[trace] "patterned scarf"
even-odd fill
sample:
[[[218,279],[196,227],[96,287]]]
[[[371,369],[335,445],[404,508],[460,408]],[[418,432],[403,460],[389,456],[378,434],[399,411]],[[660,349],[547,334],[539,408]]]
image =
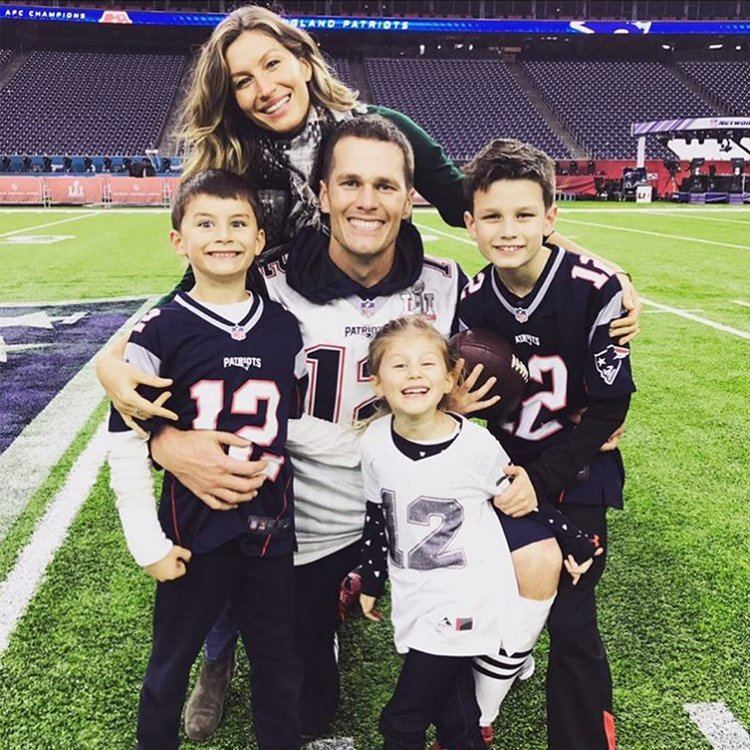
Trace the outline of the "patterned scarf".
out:
[[[317,229],[326,228],[322,220],[319,203],[315,188],[320,175],[323,145],[338,123],[345,121],[359,113],[359,109],[343,112],[311,105],[304,127],[299,131],[287,137],[275,135],[254,127],[253,137],[258,146],[255,160],[254,171],[265,213],[268,252],[272,253],[275,247],[291,240],[298,231],[309,225]]]

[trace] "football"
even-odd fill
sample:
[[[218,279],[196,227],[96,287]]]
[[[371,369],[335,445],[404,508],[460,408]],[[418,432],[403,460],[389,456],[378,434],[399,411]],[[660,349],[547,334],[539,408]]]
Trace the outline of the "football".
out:
[[[485,397],[486,400],[495,395],[500,395],[500,400],[496,405],[471,415],[490,420],[504,420],[514,411],[521,399],[529,379],[528,371],[525,364],[514,354],[511,344],[500,335],[490,330],[478,328],[464,331],[452,337],[451,342],[455,347],[458,355],[465,360],[464,375],[468,376],[477,364],[482,364],[484,368],[477,385],[484,383],[486,379],[493,376],[498,379]]]

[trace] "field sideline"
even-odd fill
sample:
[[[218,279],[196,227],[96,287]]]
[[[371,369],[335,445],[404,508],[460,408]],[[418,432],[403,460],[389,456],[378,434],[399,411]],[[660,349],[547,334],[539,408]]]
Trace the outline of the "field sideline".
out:
[[[643,331],[632,348],[638,392],[633,400],[623,452],[629,472],[624,513],[611,513],[608,570],[600,587],[600,621],[614,672],[618,740],[620,750],[748,750],[750,738],[734,725],[734,739],[708,741],[686,712],[685,704],[723,703],[740,725],[750,728],[746,655],[750,642],[750,619],[747,614],[750,585],[750,516],[747,512],[750,418],[750,208],[656,205],[646,207],[563,203],[557,228],[580,244],[625,266],[645,300]],[[5,528],[0,514],[0,750],[132,748],[137,694],[148,651],[152,584],[137,569],[125,550],[96,435],[105,411],[88,366],[82,363],[80,387],[88,400],[67,402],[45,437],[61,442],[59,456],[26,496]],[[164,210],[0,209],[0,254],[6,266],[0,280],[0,394],[5,363],[32,350],[3,346],[14,317],[37,311],[41,302],[70,301],[70,310],[86,311],[93,301],[134,296],[133,310],[174,286],[183,268],[167,244],[168,215]],[[399,668],[389,625],[350,620],[342,632],[342,706],[333,736],[352,738],[356,750],[380,747],[376,716],[391,692]],[[538,673],[512,693],[496,726],[496,747],[506,750],[544,750],[543,648],[538,649]],[[419,209],[414,215],[429,254],[455,257],[470,275],[484,264],[464,231],[446,226],[434,210]],[[229,750],[256,747],[248,738],[247,665],[242,656],[225,721],[212,741],[183,747]],[[5,489],[32,472],[0,455],[0,481]],[[18,582],[25,582],[30,603],[24,608]],[[42,362],[45,349],[33,349]]]

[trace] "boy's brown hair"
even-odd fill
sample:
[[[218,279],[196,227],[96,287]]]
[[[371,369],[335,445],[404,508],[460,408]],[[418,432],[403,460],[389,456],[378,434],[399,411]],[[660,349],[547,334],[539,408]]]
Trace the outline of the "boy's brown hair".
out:
[[[226,170],[218,169],[200,171],[180,184],[176,193],[171,210],[171,223],[174,230],[179,231],[189,202],[198,195],[205,195],[225,199],[237,199],[246,201],[251,206],[258,228],[262,228],[263,222],[262,206],[255,190],[247,179]]]
[[[495,139],[481,149],[463,169],[465,175],[464,186],[464,193],[468,210],[472,212],[475,192],[480,191],[487,191],[494,182],[501,180],[530,180],[541,185],[545,208],[549,209],[553,204],[555,196],[555,161],[543,151],[529,144],[512,139]]]

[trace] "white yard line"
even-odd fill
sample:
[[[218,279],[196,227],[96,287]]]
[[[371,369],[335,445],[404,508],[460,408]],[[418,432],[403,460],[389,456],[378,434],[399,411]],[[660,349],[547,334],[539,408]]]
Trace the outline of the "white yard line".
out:
[[[750,250],[750,246],[722,242],[703,239],[687,236],[670,234],[621,226],[581,220],[571,219],[561,215],[557,221],[592,227],[598,227],[618,231],[634,233],[666,239],[677,240],[727,248],[746,250]]]
[[[105,211],[99,210],[97,211],[89,212],[68,218],[33,226],[15,230],[9,232],[1,233],[0,237],[7,237],[20,234],[31,233],[37,230],[44,228],[95,216],[101,215]]]
[[[51,469],[59,460],[101,401],[103,392],[95,376],[92,358],[65,386],[21,433],[0,456],[0,541],[24,509],[30,499],[48,477]],[[140,308],[109,341],[134,324],[153,303],[153,299],[149,299]]]
[[[5,308],[18,308],[45,307],[79,305],[113,302],[133,301],[149,299],[159,299],[159,292],[147,295],[138,295],[115,297],[51,301],[23,302],[4,302],[0,301],[0,309]]]
[[[559,205],[562,213],[618,213],[623,214],[634,213],[667,214],[682,214],[687,215],[701,212],[721,214],[728,213],[745,213],[750,219],[750,205],[742,206],[710,206],[688,205],[682,208],[678,208],[671,204],[664,204],[664,208],[649,206],[637,206],[633,204],[627,204],[621,207],[614,206],[601,208],[595,207],[574,207],[575,204],[567,202]],[[432,206],[415,206],[415,212],[426,212],[438,214],[438,210]]]
[[[672,310],[653,309],[655,310],[643,310],[641,314],[672,314]],[[681,312],[688,312],[692,313],[703,312],[703,309],[690,309],[688,310],[686,309]]]
[[[750,302],[739,300],[732,300],[733,303],[742,306],[750,308]]]
[[[661,304],[654,301],[642,298],[643,302],[663,312],[668,312],[688,320],[702,324],[723,332],[731,334],[740,338],[750,340],[750,332],[743,331],[696,315],[688,311]],[[419,224],[415,222],[415,226],[444,236],[451,239],[473,245],[475,244],[472,240],[434,228]]]
[[[91,491],[105,457],[107,432],[105,421],[87,447],[75,463],[65,484],[55,497],[37,526],[31,539],[19,556],[12,570],[0,586],[0,656],[5,651],[16,625],[24,614],[55,554],[64,541],[71,523]]]
[[[684,708],[714,750],[750,750],[750,735],[739,723],[724,703],[707,703],[685,704]]]
[[[750,340],[750,332],[745,331],[731,327],[691,313],[686,310],[676,308],[653,301],[642,297],[642,301],[646,304],[650,305],[664,312],[668,312],[690,321],[698,323],[735,336],[746,340]]]

